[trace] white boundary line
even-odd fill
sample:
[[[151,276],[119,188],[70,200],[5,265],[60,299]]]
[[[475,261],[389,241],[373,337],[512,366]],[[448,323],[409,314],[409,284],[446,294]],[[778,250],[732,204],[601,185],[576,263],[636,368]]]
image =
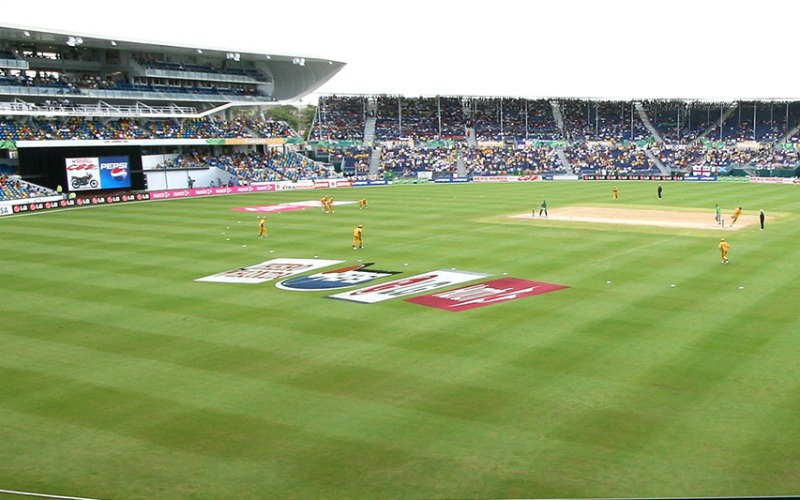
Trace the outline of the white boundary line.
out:
[[[39,493],[18,491],[10,490],[0,489],[0,494],[9,494],[14,495],[35,497],[68,500],[100,500],[95,498],[54,495]]]

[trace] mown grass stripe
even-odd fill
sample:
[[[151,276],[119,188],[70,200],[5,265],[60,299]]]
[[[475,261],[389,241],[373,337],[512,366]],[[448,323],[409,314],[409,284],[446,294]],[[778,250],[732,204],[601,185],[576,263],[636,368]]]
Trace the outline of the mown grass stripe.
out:
[[[288,192],[113,206],[0,219],[0,371],[0,438],[4,443],[0,484],[28,491],[66,491],[107,498],[257,497],[266,490],[277,497],[460,498],[776,494],[797,490],[796,414],[799,373],[792,362],[800,322],[793,313],[800,291],[796,288],[800,205],[794,187],[666,183],[664,207],[712,212],[714,204],[782,215],[765,230],[730,231],[731,265],[718,263],[719,232],[610,226],[602,228],[510,221],[506,215],[528,212],[545,198],[554,211],[566,205],[610,205],[610,182],[445,186],[405,186],[306,193]],[[448,313],[396,300],[369,306],[325,299],[325,293],[282,292],[270,284],[243,286],[194,282],[196,278],[278,257],[316,256],[415,274],[448,267],[569,285],[561,291],[461,313]],[[370,210],[345,205],[331,216],[312,210],[268,215],[269,239],[258,241],[255,218],[230,209],[322,197],[326,193],[340,200],[368,198]],[[653,183],[622,183],[618,207],[658,207]],[[365,224],[365,251],[350,250],[351,230],[358,223]]]

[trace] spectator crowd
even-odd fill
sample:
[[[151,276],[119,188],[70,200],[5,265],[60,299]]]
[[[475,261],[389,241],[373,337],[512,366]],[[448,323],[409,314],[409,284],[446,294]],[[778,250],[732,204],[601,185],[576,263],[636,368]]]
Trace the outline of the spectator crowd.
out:
[[[758,170],[800,170],[800,102],[752,102],[700,103],[675,100],[619,101],[474,97],[334,96],[321,96],[314,121],[307,138],[315,154],[309,156],[291,151],[185,152],[158,168],[199,168],[218,167],[233,175],[238,183],[312,179],[341,174],[355,177],[437,175],[520,175],[563,172],[574,174],[604,172],[651,174],[687,172],[700,165],[720,172],[736,168]],[[303,140],[286,122],[244,115],[228,119],[217,117],[174,119],[57,117],[41,115],[0,118],[0,141],[281,138]],[[68,82],[50,75],[22,76],[0,72],[0,84],[39,86],[109,85],[95,79]],[[42,195],[38,189],[5,174],[0,184],[4,199]],[[36,105],[70,107],[69,98],[44,101]]]

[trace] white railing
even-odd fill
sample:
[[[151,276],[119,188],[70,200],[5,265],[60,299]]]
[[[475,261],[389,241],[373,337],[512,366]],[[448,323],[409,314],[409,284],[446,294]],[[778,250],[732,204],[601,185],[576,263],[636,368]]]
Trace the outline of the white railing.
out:
[[[162,106],[152,106],[141,103],[130,105],[111,105],[102,101],[94,104],[64,104],[56,102],[49,105],[45,104],[39,105],[19,100],[11,102],[0,102],[0,112],[12,112],[17,115],[30,116],[92,116],[115,117],[129,117],[134,116],[155,117],[193,116],[198,114],[197,108],[172,105]]]

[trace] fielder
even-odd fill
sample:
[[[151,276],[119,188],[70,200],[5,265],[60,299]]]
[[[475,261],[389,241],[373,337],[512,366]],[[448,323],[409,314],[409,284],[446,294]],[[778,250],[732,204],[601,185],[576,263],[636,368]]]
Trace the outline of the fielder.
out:
[[[259,222],[259,238],[263,238],[267,237],[266,218],[267,217],[261,217],[260,221]]]
[[[359,249],[363,249],[363,244],[362,237],[363,231],[363,227],[360,223],[353,231],[353,250]]]
[[[718,248],[720,249],[722,262],[723,264],[727,264],[728,262],[728,253],[730,246],[728,242],[723,238],[722,238],[719,244]]]

